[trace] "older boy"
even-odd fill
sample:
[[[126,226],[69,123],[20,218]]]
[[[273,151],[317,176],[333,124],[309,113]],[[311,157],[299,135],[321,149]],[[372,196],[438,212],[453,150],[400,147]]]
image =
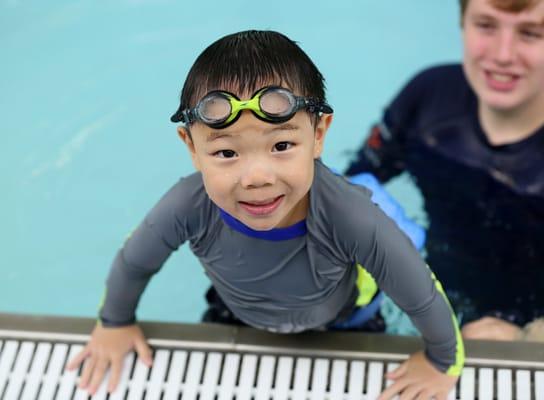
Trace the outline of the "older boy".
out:
[[[384,400],[402,392],[407,400],[415,397],[444,399],[459,375],[463,360],[463,347],[455,320],[440,287],[410,242],[370,200],[368,191],[332,173],[319,161],[326,133],[332,120],[332,110],[325,100],[323,77],[309,58],[294,42],[279,33],[266,31],[247,31],[227,36],[214,43],[199,56],[189,73],[181,95],[181,104],[172,121],[185,123],[177,129],[199,172],[182,179],[159,201],[117,254],[107,284],[107,295],[91,340],[85,349],[69,366],[74,367],[87,358],[79,385],[94,393],[109,366],[112,370],[109,388],[113,390],[119,378],[122,356],[134,347],[143,360],[150,364],[150,351],[140,330],[135,323],[135,311],[138,300],[152,274],[158,271],[170,254],[187,240],[201,262],[220,297],[237,318],[254,327],[284,333],[326,328],[344,321],[362,304],[359,281],[372,279],[407,312],[421,330],[426,344],[426,352],[414,355],[390,376],[397,381],[381,396]]]
[[[382,122],[374,127],[355,161],[348,168],[347,175],[371,170],[383,182],[404,171],[411,173],[423,194],[430,223],[427,238],[428,261],[445,286],[453,307],[464,324],[463,335],[468,338],[511,340],[521,338],[527,334],[521,327],[536,318],[544,316],[544,0],[461,0],[464,47],[463,64],[431,68],[416,76],[387,107]],[[532,323],[528,339],[544,339],[533,336]]]

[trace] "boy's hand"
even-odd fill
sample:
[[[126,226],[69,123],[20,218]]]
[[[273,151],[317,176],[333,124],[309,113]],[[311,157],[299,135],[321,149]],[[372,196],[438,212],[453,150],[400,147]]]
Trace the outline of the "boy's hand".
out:
[[[484,317],[482,318],[467,324],[462,328],[462,334],[463,338],[468,339],[491,340],[498,340],[507,341],[520,340],[523,335],[522,329],[516,325],[500,319],[492,317]]]
[[[115,328],[107,328],[97,324],[92,333],[90,341],[80,353],[70,361],[66,368],[70,370],[77,368],[85,360],[85,365],[82,372],[79,384],[79,388],[86,389],[91,396],[96,392],[101,383],[108,368],[111,368],[111,374],[108,385],[108,392],[114,392],[120,378],[124,357],[129,351],[135,349],[139,357],[147,366],[151,366],[152,360],[151,351],[139,326],[133,325]]]
[[[437,400],[446,400],[449,393],[454,386],[458,378],[454,376],[449,376],[439,371],[430,363],[422,352],[419,352],[414,354],[406,361],[395,370],[385,376],[395,382],[385,389],[377,400],[387,400],[392,399],[399,395],[399,400],[409,400],[413,399],[424,400],[436,399]]]

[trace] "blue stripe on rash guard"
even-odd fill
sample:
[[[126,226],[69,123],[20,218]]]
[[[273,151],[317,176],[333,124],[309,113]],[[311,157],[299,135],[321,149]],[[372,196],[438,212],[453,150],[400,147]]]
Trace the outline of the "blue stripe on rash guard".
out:
[[[275,241],[289,240],[297,237],[304,236],[307,232],[306,221],[304,220],[297,223],[291,226],[283,228],[277,228],[266,231],[260,231],[254,230],[241,222],[223,210],[219,209],[222,219],[228,226],[237,231],[248,236],[260,239]]]

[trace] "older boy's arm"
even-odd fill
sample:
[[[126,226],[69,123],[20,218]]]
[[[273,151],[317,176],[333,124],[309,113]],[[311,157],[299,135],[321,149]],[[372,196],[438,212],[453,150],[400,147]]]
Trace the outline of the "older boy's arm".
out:
[[[404,152],[400,137],[396,134],[394,137],[385,121],[376,124],[372,127],[368,136],[343,174],[350,176],[365,172],[374,174],[382,183],[403,172],[405,167],[403,159]]]

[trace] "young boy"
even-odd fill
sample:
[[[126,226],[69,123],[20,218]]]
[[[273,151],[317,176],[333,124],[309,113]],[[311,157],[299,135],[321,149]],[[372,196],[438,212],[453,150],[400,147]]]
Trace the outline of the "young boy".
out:
[[[448,290],[448,295],[463,324],[463,334],[466,338],[508,340],[519,339],[540,340],[533,320],[544,317],[544,0],[460,0],[464,48],[463,64],[433,67],[417,75],[387,107],[381,123],[376,126],[346,173],[373,172],[383,182],[406,170],[412,175],[423,195],[430,222],[426,241],[427,260]]]
[[[181,95],[181,104],[171,121],[183,123],[177,131],[187,146],[197,173],[182,179],[167,192],[126,242],[114,261],[107,283],[107,293],[98,324],[88,345],[68,366],[72,369],[86,359],[79,385],[94,394],[107,369],[111,368],[109,390],[113,390],[118,382],[123,356],[134,348],[145,363],[151,364],[150,350],[135,320],[135,311],[139,298],[151,276],[158,271],[170,254],[186,241],[199,259],[219,296],[236,317],[248,325],[275,332],[286,333],[325,328],[342,323],[362,304],[358,281],[372,279],[409,314],[422,333],[426,346],[426,353],[417,353],[390,375],[396,382],[381,395],[386,400],[401,392],[407,398],[445,398],[457,379],[463,364],[463,347],[454,317],[440,286],[411,243],[370,199],[368,190],[352,184],[328,170],[319,160],[327,131],[332,120],[332,108],[325,102],[324,79],[309,57],[292,41],[279,33],[267,31],[248,31],[229,35],[212,44],[197,59],[189,73]]]

